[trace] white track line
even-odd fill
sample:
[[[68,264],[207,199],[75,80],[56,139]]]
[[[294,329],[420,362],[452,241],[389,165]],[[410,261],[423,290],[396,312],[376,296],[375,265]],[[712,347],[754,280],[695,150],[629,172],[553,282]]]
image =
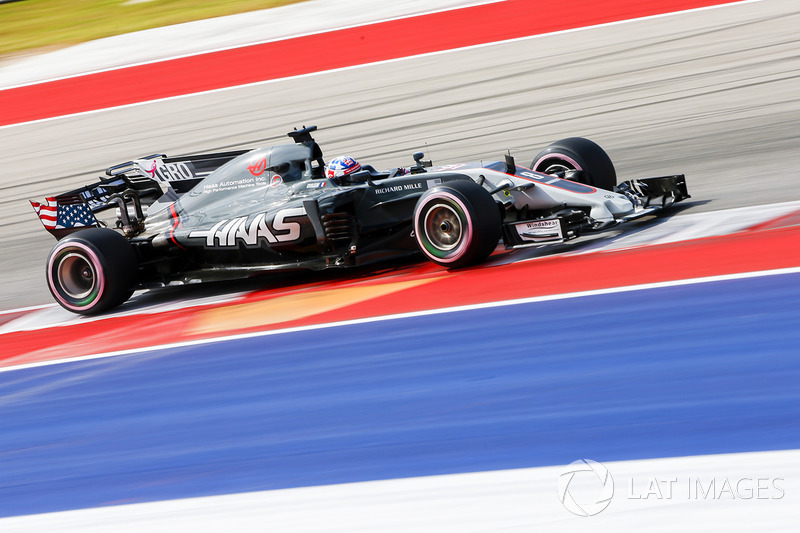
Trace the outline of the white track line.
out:
[[[57,304],[52,303],[48,304],[43,304],[25,307],[7,310],[0,310],[0,316],[5,315],[17,313],[21,313],[31,311],[41,310],[41,309],[57,307]]]
[[[714,282],[738,280],[780,275],[800,273],[800,266],[780,269],[713,276],[610,288],[492,302],[380,316],[256,332],[228,335],[212,338],[188,341],[81,356],[70,358],[29,363],[0,368],[0,373],[16,370],[129,355],[229,341],[316,330],[362,324],[475,310],[593,296],[708,283]]]
[[[231,90],[254,87],[290,80],[301,79],[331,73],[343,72],[372,66],[381,65],[463,51],[480,49],[492,46],[584,31],[599,28],[609,27],[636,22],[659,19],[673,16],[738,6],[760,2],[765,0],[743,0],[734,3],[710,6],[619,21],[517,38],[427,53],[327,70],[293,76],[284,77],[228,87],[168,97],[106,108],[11,124],[0,126],[0,130],[26,125],[40,124],[64,118],[87,116],[107,111],[131,108],[148,104],[166,102],[189,97],[221,93]],[[156,61],[142,64],[156,63],[161,61]]]
[[[312,36],[400,20],[420,17],[502,2],[507,0],[484,0],[453,7],[446,7],[434,10],[411,14],[407,14],[373,20],[368,20],[353,24],[339,26],[270,39],[260,40],[188,53],[165,57],[157,59],[130,63],[111,67],[92,70],[40,80],[22,83],[16,85],[0,88],[0,91],[42,84],[118,70],[153,64],[214,53],[256,46],[276,42],[285,41]],[[197,22],[202,22],[210,20],[205,19]]]

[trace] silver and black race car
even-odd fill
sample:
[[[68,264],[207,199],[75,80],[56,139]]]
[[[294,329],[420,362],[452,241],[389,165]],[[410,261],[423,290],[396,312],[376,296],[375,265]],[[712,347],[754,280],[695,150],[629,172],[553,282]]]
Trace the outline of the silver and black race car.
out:
[[[180,157],[153,155],[111,167],[97,183],[47,199],[45,203],[31,202],[46,228],[59,240],[48,256],[46,271],[48,287],[59,304],[74,313],[95,314],[122,304],[136,289],[161,287],[170,284],[245,277],[279,269],[308,269],[345,268],[417,254],[448,268],[466,267],[487,259],[501,240],[507,249],[562,242],[661,210],[689,197],[683,175],[635,179],[617,184],[615,169],[607,154],[596,144],[584,138],[568,138],[552,144],[535,157],[530,169],[520,166],[508,155],[501,161],[434,166],[420,153],[413,154],[414,165],[380,172],[367,165],[346,177],[326,177],[322,151],[312,136],[313,126],[289,132],[293,142],[258,149]]]

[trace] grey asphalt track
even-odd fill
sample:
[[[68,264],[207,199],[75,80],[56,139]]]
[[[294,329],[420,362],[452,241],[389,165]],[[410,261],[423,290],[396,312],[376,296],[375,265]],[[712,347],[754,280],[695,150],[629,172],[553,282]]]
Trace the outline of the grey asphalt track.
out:
[[[404,60],[25,125],[0,128],[0,150],[3,162],[0,177],[0,245],[3,274],[0,286],[0,310],[52,302],[44,282],[44,260],[55,241],[44,231],[27,202],[89,182],[107,166],[151,153],[184,154],[289,141],[283,134],[295,126],[314,124],[320,127],[317,137],[328,157],[346,153],[380,168],[411,163],[411,153],[421,149],[438,164],[467,160],[500,159],[507,149],[523,164],[528,164],[541,147],[560,138],[578,135],[593,139],[609,151],[621,178],[684,172],[694,199],[688,213],[800,199],[798,159],[800,128],[800,7],[795,0],[766,1],[650,19]]]

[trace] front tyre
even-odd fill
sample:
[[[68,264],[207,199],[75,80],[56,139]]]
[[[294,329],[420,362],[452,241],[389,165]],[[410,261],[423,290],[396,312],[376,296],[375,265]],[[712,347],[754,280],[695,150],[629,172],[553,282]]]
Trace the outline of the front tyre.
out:
[[[502,224],[499,208],[489,193],[482,187],[474,182],[465,180],[449,182],[429,190],[421,196],[416,205],[413,216],[414,234],[419,247],[428,259],[440,265],[450,268],[458,268],[473,265],[486,259],[496,247],[500,239]]]
[[[606,190],[613,190],[616,185],[616,171],[610,158],[600,146],[588,139],[577,137],[560,140],[548,146],[535,157],[531,165],[532,170],[546,174],[556,174],[561,172],[580,171],[576,176],[567,178],[594,187]]]
[[[138,261],[134,249],[125,237],[113,230],[105,228],[93,228],[77,232],[59,241],[50,253],[47,262],[47,286],[58,303],[67,310],[86,315],[99,313],[119,305],[129,298],[136,279]]]

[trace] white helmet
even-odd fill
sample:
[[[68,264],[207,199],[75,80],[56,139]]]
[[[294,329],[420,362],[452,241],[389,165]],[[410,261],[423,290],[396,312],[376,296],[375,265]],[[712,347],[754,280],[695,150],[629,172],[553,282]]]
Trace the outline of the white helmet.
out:
[[[338,178],[349,175],[362,169],[361,166],[354,158],[347,156],[339,156],[330,161],[326,167],[326,171],[325,176],[328,178]]]

